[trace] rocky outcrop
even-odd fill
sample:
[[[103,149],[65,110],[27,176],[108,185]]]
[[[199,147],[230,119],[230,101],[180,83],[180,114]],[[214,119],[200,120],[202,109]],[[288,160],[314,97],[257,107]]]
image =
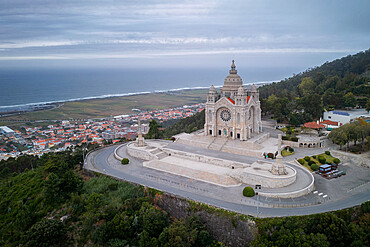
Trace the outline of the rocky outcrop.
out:
[[[244,215],[240,215],[229,211],[198,203],[195,203],[184,198],[165,193],[155,194],[154,198],[155,204],[168,212],[171,216],[179,219],[183,217],[187,217],[193,214],[199,217],[206,227],[209,233],[217,240],[228,246],[234,246],[236,247],[247,246],[254,240],[257,235],[257,225],[252,219]]]

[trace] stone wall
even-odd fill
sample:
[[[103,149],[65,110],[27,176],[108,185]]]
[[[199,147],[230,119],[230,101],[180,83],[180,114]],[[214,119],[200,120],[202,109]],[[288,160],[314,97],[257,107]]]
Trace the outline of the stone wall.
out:
[[[231,146],[224,146],[222,149],[222,151],[236,154],[248,156],[257,157],[263,157],[262,152],[260,151],[256,151],[250,150],[243,148],[239,148]]]
[[[213,210],[212,212],[210,205],[208,210],[200,206],[192,206],[190,202],[183,198],[165,193],[155,196],[155,203],[160,207],[166,211],[172,216],[179,219],[188,217],[194,213],[197,217],[198,216],[206,227],[207,231],[217,240],[228,246],[233,246],[238,247],[247,246],[254,240],[258,233],[256,223],[250,219],[242,219],[238,217],[238,215],[225,210]]]
[[[260,184],[264,187],[271,188],[279,188],[287,186],[295,182],[296,178],[296,170],[295,170],[288,166],[286,166],[286,169],[289,170],[288,175],[274,175],[266,176],[262,174],[251,173],[251,171],[250,170],[238,169],[233,170],[230,176],[241,182],[245,184]],[[295,197],[297,196],[291,196],[291,198]]]
[[[282,144],[288,146],[295,148],[298,148],[299,146],[299,142],[288,141],[286,140],[282,140]]]
[[[127,145],[127,149],[126,150],[129,155],[133,157],[140,158],[138,159],[150,160],[157,159],[157,157],[151,153],[150,154],[150,150],[146,150],[142,148],[138,148],[134,146],[134,143],[131,143]]]
[[[168,154],[172,156],[180,157],[181,158],[191,160],[208,164],[216,165],[218,166],[232,168],[232,167],[237,168],[243,168],[244,166],[248,166],[247,164],[221,159],[215,158],[208,156],[201,155],[180,151],[171,149],[163,148],[162,150]]]

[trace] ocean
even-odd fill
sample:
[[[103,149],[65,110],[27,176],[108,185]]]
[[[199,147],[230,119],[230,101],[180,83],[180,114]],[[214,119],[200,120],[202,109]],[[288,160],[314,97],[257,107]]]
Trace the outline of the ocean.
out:
[[[26,110],[36,105],[41,105],[49,103],[72,101],[87,99],[129,95],[134,94],[166,91],[187,88],[208,88],[210,85],[221,86],[228,73],[228,68],[222,69],[121,69],[59,69],[0,69],[0,112]],[[241,70],[237,73],[242,77],[244,84],[260,82],[278,81],[297,72],[296,68],[254,68],[256,69]]]

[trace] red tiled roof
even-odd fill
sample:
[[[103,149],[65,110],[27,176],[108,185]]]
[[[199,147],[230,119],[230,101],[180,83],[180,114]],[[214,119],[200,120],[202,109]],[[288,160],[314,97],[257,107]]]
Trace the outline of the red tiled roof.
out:
[[[308,122],[304,124],[304,127],[314,129],[324,128],[325,126],[321,124],[317,124],[316,122]]]
[[[235,104],[235,101],[228,97],[227,99],[232,103]]]
[[[321,122],[321,124],[331,125],[338,126],[339,124],[339,123],[334,121],[328,120],[323,120],[325,121]]]

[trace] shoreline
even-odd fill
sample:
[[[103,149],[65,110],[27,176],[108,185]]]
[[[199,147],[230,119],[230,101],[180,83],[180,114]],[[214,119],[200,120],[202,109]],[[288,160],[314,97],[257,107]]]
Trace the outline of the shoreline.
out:
[[[15,105],[4,106],[0,106],[0,117],[6,117],[28,113],[57,109],[65,103],[72,102],[79,102],[91,100],[108,99],[113,98],[152,94],[171,93],[185,91],[202,90],[210,88],[208,87],[185,87],[187,88],[182,88],[162,90],[148,91],[139,92],[131,93],[115,94],[111,94],[78,98],[64,100],[43,102],[30,103]],[[263,82],[256,82],[245,84],[243,86],[248,86],[254,83],[258,87],[275,82],[276,81],[265,81]],[[215,88],[220,88],[223,86],[219,85]]]

